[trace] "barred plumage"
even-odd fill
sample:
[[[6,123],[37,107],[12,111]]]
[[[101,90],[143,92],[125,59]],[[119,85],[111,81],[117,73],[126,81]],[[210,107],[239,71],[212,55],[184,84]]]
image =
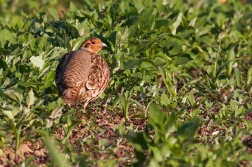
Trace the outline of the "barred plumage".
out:
[[[58,65],[56,71],[56,83],[58,90],[60,96],[63,100],[66,103],[70,106],[76,103],[83,103],[85,108],[90,101],[96,99],[104,91],[108,84],[110,73],[109,66],[103,58],[97,54],[100,49],[104,46],[106,46],[100,39],[96,38],[91,38],[83,43],[79,49],[80,50],[69,52],[63,56]]]

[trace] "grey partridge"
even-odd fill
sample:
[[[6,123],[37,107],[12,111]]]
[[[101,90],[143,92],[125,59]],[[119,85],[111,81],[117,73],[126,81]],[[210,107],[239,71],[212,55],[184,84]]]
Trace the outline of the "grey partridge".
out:
[[[79,50],[75,51],[71,51],[64,55],[61,59],[57,67],[56,72],[56,83],[59,95],[65,103],[69,106],[74,104],[83,103],[84,110],[89,102],[99,97],[100,94],[104,91],[107,86],[109,81],[110,73],[109,66],[103,58],[97,54],[102,48],[107,46],[98,38],[93,37],[87,40],[80,46]]]

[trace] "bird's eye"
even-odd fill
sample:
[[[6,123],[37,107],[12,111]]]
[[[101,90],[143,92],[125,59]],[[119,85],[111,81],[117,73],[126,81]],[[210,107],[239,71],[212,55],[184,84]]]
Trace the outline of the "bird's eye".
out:
[[[92,44],[95,44],[95,42],[92,42]]]

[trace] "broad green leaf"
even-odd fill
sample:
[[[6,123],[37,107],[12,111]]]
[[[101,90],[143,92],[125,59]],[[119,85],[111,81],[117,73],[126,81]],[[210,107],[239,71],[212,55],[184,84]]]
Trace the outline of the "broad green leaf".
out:
[[[189,24],[189,26],[192,26],[192,28],[195,24],[197,20],[197,17],[194,17]]]
[[[128,137],[128,140],[134,145],[135,149],[139,151],[143,151],[148,149],[148,140],[144,133],[136,133],[132,135],[133,136]]]
[[[54,48],[53,48],[52,52],[49,52],[51,53],[47,55],[48,59],[47,61],[50,60],[58,59],[58,60],[62,57],[64,57],[62,56],[68,52],[65,48],[60,47],[56,47]],[[78,47],[77,43],[75,47],[77,47],[73,50],[77,50],[79,46]],[[80,41],[79,45],[81,43],[81,39]],[[44,71],[45,73],[44,69],[41,73],[43,72]],[[40,74],[40,75],[41,76],[43,74]]]
[[[147,62],[142,62],[140,66],[142,68],[146,70],[153,70],[155,68],[151,63]]]
[[[28,107],[29,107],[34,104],[35,99],[33,90],[31,89],[29,92],[27,97],[26,98],[26,103]]]
[[[176,20],[173,24],[171,30],[172,28],[172,34],[175,35],[178,27],[180,24],[182,19],[183,13],[181,12],[180,11],[179,15],[178,15]]]
[[[48,10],[52,16],[53,16],[56,21],[60,20],[59,19],[58,12],[55,8],[49,8]]]
[[[169,27],[168,28],[169,24],[169,20],[165,19],[159,19],[155,21],[155,24],[156,28],[161,29],[163,31],[165,31],[171,33],[171,31]]]
[[[142,16],[144,19],[149,18],[150,18],[154,11],[153,8],[146,8],[141,11],[140,16]]]
[[[150,124],[154,126],[157,125],[161,126],[162,125],[165,118],[165,114],[164,113],[160,108],[160,107],[153,103],[150,106],[149,113],[150,111],[149,122]]]
[[[86,39],[86,38],[87,37],[83,36],[78,38],[72,42],[72,50],[78,50],[81,45]]]
[[[32,56],[30,59],[30,60],[34,66],[41,68],[39,69],[42,70],[44,65],[44,61],[42,57],[43,56]]]
[[[137,0],[133,0],[134,4],[138,11],[139,13],[143,8],[144,10],[144,4],[143,6],[142,1]]]
[[[134,68],[136,66],[139,64],[139,60],[130,60],[124,64],[124,68],[125,70]]]
[[[60,107],[56,107],[56,108],[52,110],[54,111],[52,111],[50,116],[49,117],[49,118],[54,119],[55,119],[59,118],[62,114],[62,109],[64,108]]]
[[[5,18],[1,17],[0,16],[0,21],[3,26],[7,26],[8,24],[8,23]]]
[[[125,1],[121,1],[120,6],[120,8],[123,14],[125,15],[126,10],[128,6],[128,3]]]
[[[159,162],[163,160],[163,155],[159,148],[156,146],[152,147],[150,147],[151,151],[153,152],[154,158],[155,160]]]
[[[78,10],[75,4],[71,1],[70,4],[69,11],[72,12],[76,12]]]
[[[30,166],[30,165],[33,161],[35,157],[36,156],[31,156],[27,158],[25,162],[25,166]]]
[[[136,48],[135,53],[140,53],[144,52],[150,48],[155,41],[154,40],[152,41],[144,42],[139,44]]]
[[[154,60],[152,61],[155,66],[161,66],[166,64],[171,61],[169,59],[169,58],[166,54],[165,56],[167,57],[163,58],[165,57],[156,56]]]
[[[21,104],[22,100],[23,100],[23,96],[20,92],[12,90],[7,90],[9,91],[4,91],[4,94],[7,96],[20,104]]]
[[[113,31],[110,35],[108,39],[111,41],[112,47],[111,45],[113,51],[116,46],[117,42],[117,31]]]
[[[14,41],[15,37],[14,38],[14,33],[10,31],[7,29],[2,29],[0,32],[0,37],[1,35],[0,42],[0,46],[3,47],[4,47],[5,42],[9,41],[12,42]]]
[[[169,51],[168,50],[169,55],[176,55],[180,53],[182,48],[182,46],[176,42],[170,41],[164,41],[161,43],[161,47],[162,46],[168,49]]]
[[[47,39],[49,38],[45,36],[42,36],[44,37],[40,38],[38,47],[42,49],[42,48],[46,47],[46,46],[48,43]]]
[[[170,104],[170,100],[169,99],[165,93],[164,92],[161,96],[161,104],[165,105],[166,106]]]
[[[12,125],[9,123],[5,121],[1,121],[3,122],[0,122],[0,129],[1,131],[5,131],[12,130]]]
[[[108,143],[107,139],[103,138],[99,140],[99,147],[101,148],[107,145]]]
[[[8,117],[9,119],[14,121],[14,116],[12,112],[7,110],[2,110],[2,113]]]
[[[46,88],[51,87],[55,79],[55,71],[50,71],[49,74],[48,72],[46,76],[45,76],[43,88]]]
[[[200,40],[199,38],[200,42],[202,42],[210,46],[212,45],[211,38],[207,36],[202,36],[201,38],[200,36]]]
[[[175,57],[174,62],[176,65],[183,65],[187,63],[192,60],[193,60],[189,54],[186,54],[182,55]]]
[[[191,106],[194,106],[196,101],[195,102],[195,98],[192,92],[190,94],[189,92],[188,99],[189,101]]]
[[[20,17],[16,15],[13,15],[12,20],[11,18],[10,24],[12,27],[13,28],[17,30],[17,29],[21,29],[21,27],[22,27],[24,23],[23,22],[21,18],[20,20]]]
[[[183,140],[187,139],[191,139],[194,138],[194,135],[196,131],[198,128],[200,120],[197,118],[193,119],[192,119],[184,123],[179,127],[177,132],[177,136]]]

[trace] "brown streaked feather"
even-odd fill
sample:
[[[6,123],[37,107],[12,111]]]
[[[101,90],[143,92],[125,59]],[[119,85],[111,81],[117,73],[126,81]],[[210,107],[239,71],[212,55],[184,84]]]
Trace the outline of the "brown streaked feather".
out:
[[[99,44],[100,40],[96,38],[93,38],[89,41],[85,41],[82,45],[78,51],[73,51],[69,52],[63,56],[58,65],[56,71],[56,83],[60,97],[62,98],[64,102],[70,105],[77,103],[83,103],[85,108],[89,102],[99,97],[100,94],[104,91],[108,84],[110,74],[109,67],[106,62],[103,58],[96,54],[101,48],[102,44],[97,47],[92,45],[92,40]],[[89,47],[91,49],[85,49],[85,47]]]

